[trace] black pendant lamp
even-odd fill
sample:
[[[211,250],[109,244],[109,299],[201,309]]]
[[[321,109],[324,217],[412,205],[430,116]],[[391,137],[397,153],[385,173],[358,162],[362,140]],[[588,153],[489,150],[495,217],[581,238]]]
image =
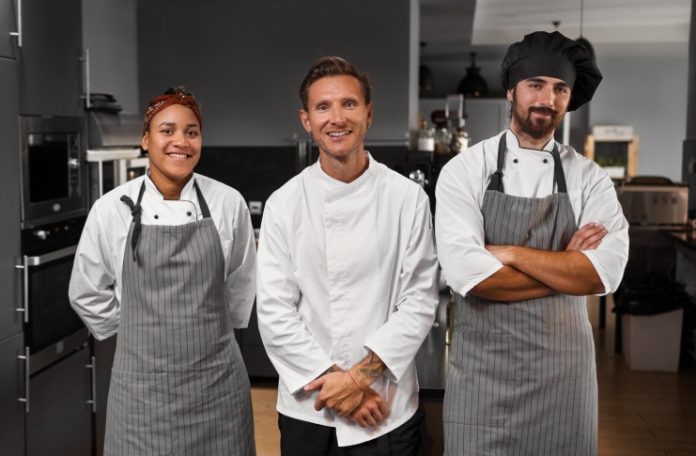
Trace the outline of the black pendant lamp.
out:
[[[488,87],[486,82],[480,74],[480,67],[477,67],[475,63],[476,53],[471,51],[471,65],[467,69],[467,73],[465,77],[461,79],[458,88],[458,92],[462,94],[466,97],[480,97],[488,94]]]
[[[592,57],[595,58],[595,54],[594,49],[590,42],[583,36],[583,27],[584,5],[584,0],[581,0],[580,10],[580,14],[579,37],[575,41],[585,47]]]

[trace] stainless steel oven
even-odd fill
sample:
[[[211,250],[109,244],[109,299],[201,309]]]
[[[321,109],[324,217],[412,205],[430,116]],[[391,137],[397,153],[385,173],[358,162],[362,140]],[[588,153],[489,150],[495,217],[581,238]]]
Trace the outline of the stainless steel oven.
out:
[[[84,216],[22,230],[22,255],[17,264],[22,276],[22,301],[18,310],[22,312],[24,317],[25,344],[29,349],[30,353],[34,354],[83,328],[83,324],[70,305],[68,297],[68,287],[77,244],[85,221]]]
[[[21,216],[22,228],[33,228],[40,225],[81,215],[86,213],[84,173],[82,163],[83,159],[82,122],[78,117],[58,117],[24,116],[20,118],[21,181],[22,204]]]

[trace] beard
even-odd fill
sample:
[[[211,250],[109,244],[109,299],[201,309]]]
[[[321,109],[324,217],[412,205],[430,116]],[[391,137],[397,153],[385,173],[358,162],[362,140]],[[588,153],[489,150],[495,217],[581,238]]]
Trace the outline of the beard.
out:
[[[548,107],[530,107],[525,111],[517,102],[514,90],[513,92],[512,115],[516,123],[523,133],[535,139],[540,140],[551,136],[555,130],[562,122],[565,112],[560,112]],[[551,117],[544,119],[533,119],[531,114],[535,112],[546,114]]]

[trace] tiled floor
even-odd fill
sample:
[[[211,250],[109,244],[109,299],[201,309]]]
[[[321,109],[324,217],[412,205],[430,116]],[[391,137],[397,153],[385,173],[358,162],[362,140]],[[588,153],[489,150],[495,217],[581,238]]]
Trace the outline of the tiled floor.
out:
[[[623,357],[614,353],[614,320],[612,312],[607,311],[607,329],[600,331],[598,327],[598,307],[596,298],[589,298],[588,306],[596,340],[599,390],[599,456],[696,456],[696,363],[692,360],[683,363],[679,373],[632,372],[626,367]],[[279,452],[279,437],[275,407],[276,389],[273,383],[254,383],[252,390],[257,451],[258,456],[277,456]]]

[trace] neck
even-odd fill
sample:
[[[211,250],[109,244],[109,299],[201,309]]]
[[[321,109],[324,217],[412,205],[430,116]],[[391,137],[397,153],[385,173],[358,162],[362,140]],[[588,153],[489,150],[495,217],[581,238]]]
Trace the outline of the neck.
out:
[[[521,148],[540,150],[543,150],[544,146],[553,138],[554,134],[554,130],[552,130],[550,134],[544,137],[540,138],[536,138],[522,131],[513,119],[510,125],[510,129],[516,137]]]
[[[356,153],[352,153],[345,157],[336,157],[328,154],[320,150],[320,155],[319,159],[321,168],[326,174],[334,179],[341,181],[345,183],[349,183],[353,181],[363,174],[369,165],[369,159],[362,148]]]
[[[150,178],[155,186],[162,195],[165,200],[179,200],[181,195],[181,191],[191,178],[193,174],[190,175],[186,178],[180,181],[173,181],[162,176],[155,172],[153,172],[151,167]]]

